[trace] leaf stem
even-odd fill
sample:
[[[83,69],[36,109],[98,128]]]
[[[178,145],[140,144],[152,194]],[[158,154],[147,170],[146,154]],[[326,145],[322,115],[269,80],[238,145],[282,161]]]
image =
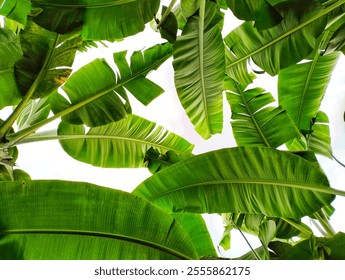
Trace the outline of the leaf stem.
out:
[[[157,26],[157,29],[159,29],[166,20],[169,14],[172,10],[176,2],[176,0],[172,0],[169,5],[165,12],[164,12],[160,21]]]
[[[51,60],[54,55],[56,47],[58,43],[59,38],[59,34],[56,34],[52,48],[51,48],[46,56],[44,63],[38,75],[26,94],[25,95],[21,101],[16,107],[12,113],[4,122],[1,128],[0,129],[0,137],[5,138],[8,132],[11,128],[21,113],[36,91],[38,87],[42,81],[50,64]]]
[[[335,232],[332,227],[329,223],[328,220],[327,220],[323,217],[317,212],[315,213],[314,214],[315,217],[321,225],[325,230],[328,236],[329,237],[333,237],[335,234]]]

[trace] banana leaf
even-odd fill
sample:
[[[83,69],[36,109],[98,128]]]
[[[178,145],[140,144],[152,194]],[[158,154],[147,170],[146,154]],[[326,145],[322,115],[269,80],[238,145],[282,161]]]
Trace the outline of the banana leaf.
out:
[[[339,58],[339,52],[335,52],[328,55],[322,56],[317,52],[311,61],[291,66],[281,71],[278,77],[278,90],[279,104],[283,106],[299,129],[308,130],[310,129],[311,120],[316,117],[318,111],[334,68]]]
[[[84,39],[97,40],[107,40],[111,41],[121,39],[135,34],[144,30],[145,24],[150,21],[157,12],[160,2],[159,0],[75,0],[70,1],[50,0],[32,0],[33,6],[41,9],[40,14],[34,19],[37,23],[46,28],[59,33],[71,32],[74,29],[82,25],[82,29],[81,34]]]
[[[179,99],[189,118],[193,124],[196,130],[203,138],[207,139],[213,134],[220,133],[222,130],[223,120],[222,95],[225,59],[224,46],[221,33],[221,27],[223,16],[219,11],[216,4],[208,1],[202,0],[200,4],[199,14],[189,18],[183,30],[182,35],[178,37],[174,45],[174,49],[173,54],[174,58],[173,65],[175,72],[175,84]]]
[[[326,14],[339,6],[339,2],[325,9],[319,5],[313,4],[297,11],[293,8],[286,7],[280,12],[283,17],[281,23],[270,29],[259,31],[255,28],[252,22],[246,22],[229,33],[225,38],[225,42],[229,49],[226,71],[229,76],[241,83],[247,79],[248,72],[246,63],[251,57],[255,64],[272,76],[277,74],[281,70],[300,61],[308,56],[314,48],[318,37],[325,28],[327,20]]]
[[[74,73],[62,87],[69,99],[68,101],[63,95],[56,93],[52,98],[52,109],[55,114],[62,114],[63,120],[72,124],[86,124],[87,126],[94,127],[108,124],[112,122],[121,120],[130,112],[129,108],[127,94],[124,88],[131,92],[135,97],[145,105],[149,104],[152,100],[165,91],[159,86],[145,77],[151,71],[156,69],[167,59],[171,56],[172,50],[170,44],[159,44],[142,52],[140,51],[132,53],[130,66],[126,59],[126,52],[114,53],[114,60],[119,72],[115,72],[104,59],[96,59],[90,63],[84,66]],[[66,113],[60,113],[65,110]],[[127,101],[124,105],[123,101]]]
[[[138,186],[133,193],[149,200],[170,212],[219,213],[259,213],[271,217],[277,217],[297,219],[309,214],[313,213],[332,202],[336,191],[330,188],[328,180],[320,168],[298,156],[290,153],[262,147],[237,147],[228,149],[223,149],[199,155],[177,163],[172,166],[153,175]]]
[[[21,95],[16,83],[14,72],[14,66],[16,61],[22,57],[22,52],[18,36],[11,31],[6,29],[0,28],[0,109],[6,106],[11,105],[16,105],[21,99]]]
[[[14,182],[0,182],[0,259],[70,259],[74,260],[81,259],[193,259],[198,256],[188,236],[178,222],[159,208],[144,200],[128,193],[84,183],[61,181],[31,181],[26,183]]]
[[[88,163],[96,166],[107,167],[145,167],[145,161],[144,160],[146,152],[152,147],[156,149],[161,153],[171,150],[178,154],[190,154],[194,146],[181,137],[167,131],[154,123],[135,115],[129,115],[128,117],[120,121],[103,126],[92,128],[86,132],[84,127],[61,122],[58,129],[58,138],[63,149],[72,157],[80,161]]]
[[[289,140],[300,136],[299,131],[286,112],[281,106],[278,107],[266,106],[275,101],[271,94],[260,88],[254,88],[246,90],[240,84],[228,77],[225,81],[226,96],[231,107],[232,117],[231,123],[234,136],[238,146],[251,145],[261,145],[275,148],[285,143]],[[280,126],[284,123],[284,127]]]
[[[267,0],[241,0],[243,1],[235,0],[226,0],[227,4],[237,18],[242,20],[249,21],[255,21],[254,28],[255,26],[258,30],[267,29],[279,24],[282,19],[282,17],[278,11],[272,6],[271,6]]]

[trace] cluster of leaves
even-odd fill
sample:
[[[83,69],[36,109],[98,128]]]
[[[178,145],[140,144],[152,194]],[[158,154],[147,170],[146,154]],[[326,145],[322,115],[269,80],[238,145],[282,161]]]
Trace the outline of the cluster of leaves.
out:
[[[306,0],[302,2],[294,0],[190,0],[172,1],[169,7],[162,7],[162,18],[157,18],[160,0],[4,0],[1,5],[0,14],[4,16],[4,26],[0,28],[0,108],[14,106],[12,113],[0,124],[0,179],[0,259],[187,259],[218,258],[201,213],[217,213],[223,215],[226,228],[220,245],[229,250],[232,228],[258,235],[262,246],[239,258],[246,259],[344,259],[345,255],[339,248],[345,241],[344,233],[334,233],[328,221],[333,211],[331,204],[336,195],[345,196],[345,192],[331,188],[314,154],[332,157],[327,116],[319,108],[338,57],[344,51],[345,1]],[[65,151],[74,159],[100,167],[117,168],[147,167],[154,174],[129,193],[84,183],[61,181],[35,181],[15,166],[18,144],[57,139]],[[170,57],[173,57],[174,79],[178,97],[195,130],[205,139],[222,132],[224,94],[231,108],[233,133],[238,146],[197,155],[192,154],[194,146],[183,138],[154,123],[132,113],[129,94],[146,105],[163,93],[163,89],[147,77],[149,72],[155,70]],[[143,31],[147,22],[157,23],[156,28],[168,42],[132,54],[129,59],[126,51],[113,54],[116,71],[105,59],[96,59],[74,73],[72,67],[76,53],[97,45],[98,40],[116,41]],[[251,63],[273,76],[278,75],[278,106],[270,105],[276,100],[264,89],[251,86],[255,77],[250,68]],[[223,37],[224,11],[229,10],[244,23]],[[325,230],[324,237],[315,237],[311,229],[300,220],[307,216]],[[58,118],[60,122],[55,131],[37,131]],[[289,151],[278,150],[284,144]]]

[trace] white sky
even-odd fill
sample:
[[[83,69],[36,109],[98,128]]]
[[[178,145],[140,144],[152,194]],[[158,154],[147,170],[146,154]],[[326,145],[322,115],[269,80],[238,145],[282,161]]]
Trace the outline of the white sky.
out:
[[[109,187],[130,191],[151,174],[145,169],[104,169],[92,166],[76,161],[68,156],[56,141],[49,141],[22,145],[19,146],[19,157],[17,163],[19,167],[29,173],[33,179],[55,179],[81,181],[85,181]],[[194,152],[196,154],[225,147],[236,146],[231,132],[229,107],[226,101],[224,105],[225,113],[224,131],[221,135],[217,135],[206,141],[196,134],[185,114],[176,96],[173,81],[173,73],[170,60],[157,71],[148,76],[167,91],[146,107],[132,98],[133,113],[154,121],[175,133],[184,137],[196,146]],[[343,56],[336,68],[321,109],[329,115],[331,132],[333,152],[339,159],[345,162],[345,124],[343,120],[343,114],[345,110],[345,60]],[[97,57],[104,57],[112,62],[112,52],[128,49],[138,50],[152,46],[160,40],[160,36],[148,27],[147,32],[131,37],[120,43],[116,43],[114,48],[104,49],[93,49],[86,53],[79,55],[76,63],[77,67],[84,65]],[[320,157],[320,161],[330,181],[332,187],[345,190],[344,181],[344,169],[334,161]],[[332,223],[336,231],[345,231],[345,227],[342,216],[345,212],[345,198],[337,198],[334,205],[337,210],[332,219]],[[220,218],[216,215],[206,216],[206,220],[216,245],[219,241],[223,230]],[[232,245],[232,249],[223,256],[237,256],[250,250],[238,233],[234,232]],[[264,75],[257,78],[254,85],[262,87],[276,96],[276,77],[271,78]],[[254,247],[259,245],[257,238],[250,236],[250,241]],[[224,22],[227,30],[224,34],[233,28],[229,22]],[[171,1],[161,1],[167,5]],[[59,123],[55,122],[53,127]]]

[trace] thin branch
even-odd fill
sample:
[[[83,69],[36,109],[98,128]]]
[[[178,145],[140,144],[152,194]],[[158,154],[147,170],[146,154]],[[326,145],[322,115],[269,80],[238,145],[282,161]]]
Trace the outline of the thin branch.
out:
[[[240,228],[234,223],[233,224],[240,233],[244,239],[245,241],[248,245],[251,251],[254,255],[256,259],[257,260],[261,260],[260,256],[259,256],[255,250],[251,245],[249,241],[244,234]]]

